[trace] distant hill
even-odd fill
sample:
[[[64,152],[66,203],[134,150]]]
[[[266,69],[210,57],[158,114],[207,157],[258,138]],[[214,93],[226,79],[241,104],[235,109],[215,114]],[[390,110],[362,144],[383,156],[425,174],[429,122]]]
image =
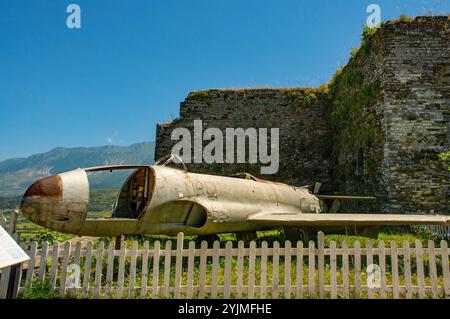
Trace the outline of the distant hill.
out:
[[[46,153],[33,155],[26,158],[19,158],[11,159],[0,162],[0,196],[15,196],[22,195],[27,188],[35,181],[39,179],[47,176],[82,167],[87,167],[104,165],[125,164],[153,164],[155,142],[145,142],[124,147],[120,146],[109,146],[67,148],[57,147]],[[123,178],[124,174],[107,174],[103,177],[97,178],[91,185],[93,188],[118,187]]]

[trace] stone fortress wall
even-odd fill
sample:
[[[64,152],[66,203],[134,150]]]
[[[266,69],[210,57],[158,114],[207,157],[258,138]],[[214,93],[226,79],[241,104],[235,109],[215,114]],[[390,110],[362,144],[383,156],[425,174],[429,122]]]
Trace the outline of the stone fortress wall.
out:
[[[179,126],[193,130],[193,120],[203,120],[203,129],[212,127],[224,130],[228,127],[237,128],[279,128],[279,144],[280,166],[277,174],[260,176],[267,179],[280,181],[299,186],[322,182],[322,191],[343,194],[374,195],[379,199],[373,203],[357,203],[347,209],[362,211],[374,210],[395,213],[405,212],[450,213],[450,175],[443,163],[439,161],[438,154],[450,148],[450,39],[449,16],[404,18],[386,23],[376,30],[365,30],[360,49],[352,53],[352,57],[346,66],[338,71],[330,83],[317,89],[290,88],[216,89],[192,92],[180,105],[180,118],[157,126],[155,158],[159,158],[170,153],[177,141],[171,140],[171,132]],[[203,164],[188,164],[190,171],[214,174],[229,175],[244,171],[257,176],[260,172],[258,164]]]

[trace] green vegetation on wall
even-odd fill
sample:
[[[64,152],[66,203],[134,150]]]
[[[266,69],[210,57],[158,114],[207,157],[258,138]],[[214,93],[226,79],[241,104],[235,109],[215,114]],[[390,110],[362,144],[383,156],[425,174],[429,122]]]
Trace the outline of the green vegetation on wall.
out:
[[[448,171],[450,171],[450,151],[446,152],[444,152],[439,155],[440,160],[447,166]]]
[[[372,43],[370,40],[377,30],[377,28],[375,27],[370,27],[366,25],[364,25],[361,37],[361,43],[359,47],[355,48],[352,49],[351,54],[351,58],[354,58],[361,49],[364,53],[368,53],[371,51],[372,47]]]
[[[303,106],[309,107],[316,103],[318,99],[316,93],[309,91],[303,91],[298,90],[294,91],[288,91],[285,96],[286,101],[290,103],[297,103],[302,105]]]
[[[198,91],[190,92],[187,97],[188,99],[192,99],[203,98],[208,97],[209,93],[209,91],[207,90],[200,90]]]
[[[367,150],[381,144],[383,136],[375,113],[368,111],[369,107],[375,103],[375,99],[379,90],[378,83],[364,84],[361,73],[350,73],[344,73],[341,81],[339,81],[340,93],[334,104],[335,107],[332,113],[332,126],[334,132],[338,132],[333,144],[333,151],[334,155],[341,153],[354,154],[359,149]],[[365,162],[365,172],[369,175],[375,171],[381,159],[382,154],[372,152]],[[347,162],[343,162],[339,167],[343,174],[347,175],[352,174],[353,169],[353,163]]]
[[[354,54],[348,65],[344,68],[339,67],[330,84],[328,93],[333,101],[332,121],[333,139],[333,157],[336,164],[335,179],[344,183],[350,179],[354,179],[357,174],[370,179],[375,178],[383,157],[381,146],[383,142],[383,134],[381,130],[380,120],[373,108],[380,90],[380,83],[374,79],[367,78],[367,66],[362,61],[367,60],[363,57],[357,59],[355,54],[362,55],[370,54],[373,44],[371,39],[377,29],[365,26],[362,35],[362,44]]]

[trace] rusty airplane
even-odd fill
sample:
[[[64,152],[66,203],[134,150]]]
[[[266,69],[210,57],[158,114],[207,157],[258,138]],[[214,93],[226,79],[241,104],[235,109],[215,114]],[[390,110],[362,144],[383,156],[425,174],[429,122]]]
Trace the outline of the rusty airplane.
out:
[[[189,235],[212,236],[221,233],[236,233],[240,239],[253,239],[257,230],[283,228],[289,240],[304,240],[319,230],[329,233],[345,232],[370,237],[377,236],[379,225],[402,225],[421,224],[450,225],[450,216],[395,214],[359,214],[337,213],[337,205],[342,200],[372,199],[368,197],[321,195],[316,193],[307,187],[296,187],[281,183],[263,180],[244,173],[242,178],[209,175],[193,173],[166,165],[172,158],[159,165],[139,165],[107,166],[79,169],[47,177],[38,181],[28,188],[23,197],[21,209],[26,218],[43,227],[66,233],[91,236],[116,236],[130,234],[154,234],[175,235],[179,232]],[[125,170],[133,170],[121,188],[114,203],[111,218],[88,219],[89,183],[87,175],[91,172]]]

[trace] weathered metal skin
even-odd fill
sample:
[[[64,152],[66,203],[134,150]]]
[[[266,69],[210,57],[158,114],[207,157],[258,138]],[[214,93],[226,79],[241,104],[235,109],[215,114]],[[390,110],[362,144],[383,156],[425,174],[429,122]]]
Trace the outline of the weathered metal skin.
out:
[[[307,188],[300,188],[278,183],[263,183],[251,180],[191,173],[160,166],[154,166],[155,182],[155,190],[149,208],[139,221],[141,231],[149,230],[153,233],[164,233],[175,234],[180,231],[191,234],[206,234],[254,230],[262,228],[259,224],[248,221],[249,216],[266,211],[290,212],[295,211],[299,213],[320,213],[320,203],[318,199],[310,194]],[[186,202],[195,203],[204,208],[207,217],[205,223],[199,227],[192,227],[184,225],[182,216],[176,216],[176,205],[180,202]]]
[[[312,213],[320,213],[320,202],[316,197],[311,195],[307,188],[299,188],[279,183],[261,182],[237,178],[197,174],[162,166],[148,166],[151,171],[152,185],[151,200],[143,213],[136,219],[117,218],[109,219],[86,219],[88,192],[87,179],[77,187],[66,182],[61,184],[58,194],[30,194],[37,186],[50,180],[62,180],[63,173],[37,182],[25,193],[22,205],[22,211],[27,218],[44,227],[73,234],[99,236],[125,234],[165,234],[172,235],[182,231],[187,234],[206,234],[253,230],[266,228],[247,220],[249,216],[265,211]],[[204,214],[204,220],[201,224],[191,225],[187,224],[189,211],[183,211],[183,207],[194,205],[201,211],[197,214]],[[94,168],[64,173],[68,176],[77,177]],[[70,191],[71,197],[70,202],[65,197]],[[80,197],[76,199],[77,192]],[[64,221],[62,217],[69,218]]]
[[[449,219],[444,216],[385,215],[371,214],[340,214],[322,213],[321,200],[304,187],[297,187],[255,179],[246,179],[190,173],[185,171],[163,166],[111,166],[96,168],[80,169],[41,180],[32,185],[25,193],[22,204],[22,211],[27,218],[44,227],[73,234],[95,236],[114,236],[122,234],[161,234],[174,235],[181,231],[186,234],[201,235],[230,232],[238,232],[268,229],[278,226],[339,226],[429,224],[449,224]],[[89,188],[86,172],[99,170],[120,169],[128,168],[146,169],[147,202],[136,218],[88,219],[87,215]]]
[[[89,197],[89,187],[86,172],[81,169],[45,178],[34,183],[25,193],[23,198],[21,207],[22,211],[27,218],[33,222],[44,227],[70,233],[77,233],[79,232],[86,217]]]

